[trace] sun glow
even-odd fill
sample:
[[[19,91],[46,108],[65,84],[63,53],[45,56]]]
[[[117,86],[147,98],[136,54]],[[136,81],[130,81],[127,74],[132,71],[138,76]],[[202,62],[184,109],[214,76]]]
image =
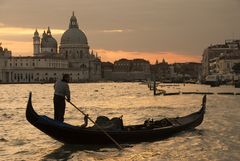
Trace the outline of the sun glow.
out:
[[[100,49],[93,49],[98,52],[98,54],[101,58],[102,61],[108,61],[113,62],[116,60],[123,58],[132,59],[141,58],[147,60],[152,64],[153,64],[158,60],[159,62],[163,60],[161,59],[165,59],[168,63],[172,63],[179,62],[177,63],[184,62],[200,62],[201,58],[201,56],[195,55],[190,55],[181,53],[167,52],[139,52],[121,51],[122,50],[115,51]]]
[[[157,59],[159,63],[160,62],[164,59],[169,63],[182,62],[200,62],[201,58],[201,56],[176,52],[168,52],[170,51],[162,52],[163,51],[155,52],[147,52],[133,51],[115,50],[97,49],[93,49],[98,52],[98,54],[101,58],[102,61],[108,61],[113,62],[122,58],[133,59],[135,59],[139,58],[147,60],[152,64],[154,64]],[[28,36],[32,36],[36,29],[32,28],[11,27],[7,27],[7,26],[1,23],[0,24],[0,40],[3,44],[2,46],[12,51],[12,55],[15,56],[32,56],[33,54],[33,42],[28,40],[24,41],[13,40],[9,40],[9,37],[14,37],[19,38],[25,36],[30,37]],[[130,30],[122,30],[118,29],[120,30],[105,30],[102,32],[109,33],[118,33],[132,31]],[[51,30],[54,35],[59,35],[63,34],[65,30],[57,29],[53,29]],[[45,29],[39,28],[41,29],[38,29],[39,34],[44,33],[42,32],[47,29]]]
[[[1,24],[0,26],[0,36],[12,36],[27,35],[33,35],[33,34],[36,29],[32,28],[26,28],[10,27],[1,27]],[[62,34],[63,34],[65,30],[57,29],[51,29],[51,32],[55,34],[55,35]],[[39,33],[39,34],[43,33],[44,30],[47,30],[45,29],[40,29],[42,28],[38,29],[37,29]]]
[[[168,63],[172,63],[179,62],[177,63],[184,62],[200,62],[201,58],[201,56],[195,55],[189,55],[180,53],[166,52],[134,52],[118,50],[119,51],[100,49],[92,49],[99,54],[97,55],[101,57],[101,61],[108,61],[113,62],[122,58],[131,59],[138,59],[138,58],[147,60],[152,64],[154,64],[157,59],[160,63],[164,58]],[[24,42],[16,41],[12,41],[4,40],[2,46],[7,48],[12,51],[12,55],[15,56],[20,56],[18,55],[25,56],[32,56],[33,54],[33,49],[32,42],[27,42],[29,41]]]

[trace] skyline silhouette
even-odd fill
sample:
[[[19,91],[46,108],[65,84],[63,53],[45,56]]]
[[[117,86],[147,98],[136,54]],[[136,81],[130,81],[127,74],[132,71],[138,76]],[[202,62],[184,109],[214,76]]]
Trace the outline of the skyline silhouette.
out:
[[[41,34],[50,25],[54,37],[60,42],[60,38],[68,26],[68,20],[74,10],[78,18],[79,26],[85,33],[88,38],[89,46],[99,54],[103,61],[112,61],[122,58],[132,59],[135,58],[142,58],[148,60],[153,63],[157,60],[162,60],[163,58],[170,63],[179,62],[200,62],[202,56],[203,50],[211,44],[222,43],[227,39],[238,39],[240,31],[240,22],[236,21],[240,11],[238,10],[239,2],[234,0],[227,1],[225,0],[216,0],[196,2],[188,0],[177,1],[155,0],[150,2],[131,0],[133,1],[114,1],[106,0],[99,2],[93,1],[81,2],[69,1],[59,1],[53,0],[49,2],[44,0],[40,3],[28,0],[21,2],[15,0],[11,1],[0,0],[0,12],[1,16],[0,27],[0,42],[3,42],[2,46],[12,50],[14,56],[32,56],[32,37],[36,27]]]

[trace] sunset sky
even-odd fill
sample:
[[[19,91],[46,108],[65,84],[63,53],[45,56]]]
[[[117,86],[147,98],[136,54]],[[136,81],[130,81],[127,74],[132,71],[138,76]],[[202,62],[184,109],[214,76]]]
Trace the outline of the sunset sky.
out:
[[[168,63],[181,62],[200,62],[203,50],[211,44],[222,43],[227,39],[240,39],[240,1],[238,0],[139,0],[43,0],[39,1],[29,0],[0,0],[0,42],[2,42],[2,47],[5,47],[12,51],[13,56],[27,56],[33,53],[32,41],[33,33],[37,27],[40,34],[50,26],[53,35],[57,40],[59,45],[62,34],[68,27],[70,17],[73,10],[78,20],[80,29],[86,34],[90,48],[97,52],[103,61],[113,61],[122,58],[134,59],[135,58],[143,58],[153,63],[157,60],[161,61],[164,57]]]

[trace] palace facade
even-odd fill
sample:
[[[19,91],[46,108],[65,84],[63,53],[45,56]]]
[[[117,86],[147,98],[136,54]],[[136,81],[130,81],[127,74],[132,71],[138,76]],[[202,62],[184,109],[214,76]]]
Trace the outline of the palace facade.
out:
[[[234,73],[233,69],[232,69],[234,65],[240,63],[240,40],[236,39],[238,40],[225,40],[225,44],[219,44],[211,45],[205,49],[203,54],[202,57],[202,83],[207,82],[215,80],[215,81],[219,80],[223,82],[227,82],[240,79],[240,75],[238,73]]]
[[[63,74],[70,74],[70,82],[82,82],[97,81],[101,79],[101,63],[100,59],[97,54],[92,51],[90,53],[90,48],[88,44],[87,38],[84,32],[80,30],[78,24],[77,19],[73,13],[70,19],[69,27],[62,35],[60,44],[58,49],[58,44],[56,40],[52,35],[50,28],[48,26],[48,30],[42,34],[42,38],[41,39],[37,30],[36,30],[33,37],[33,56],[16,57],[11,55],[13,54],[9,51],[0,47],[0,83],[36,83],[55,82],[56,80],[61,78]]]

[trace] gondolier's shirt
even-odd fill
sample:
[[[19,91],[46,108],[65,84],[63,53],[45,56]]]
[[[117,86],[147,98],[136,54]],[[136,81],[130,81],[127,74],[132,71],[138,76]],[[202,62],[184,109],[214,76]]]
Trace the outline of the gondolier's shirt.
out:
[[[54,85],[55,92],[53,93],[56,95],[65,97],[66,95],[67,99],[71,100],[70,99],[70,92],[68,83],[61,80],[57,80],[55,84]]]

